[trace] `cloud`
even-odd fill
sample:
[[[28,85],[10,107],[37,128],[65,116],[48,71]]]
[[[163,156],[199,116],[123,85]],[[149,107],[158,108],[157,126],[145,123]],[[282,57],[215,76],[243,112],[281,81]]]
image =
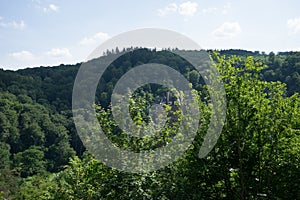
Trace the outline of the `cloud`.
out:
[[[225,22],[219,27],[212,32],[212,33],[214,36],[219,38],[224,37],[233,37],[241,33],[242,31],[240,24],[237,22]]]
[[[228,14],[228,13],[231,8],[231,3],[228,2],[226,3],[222,6],[218,7],[212,7],[204,8],[201,10],[201,14],[205,15],[208,14],[220,14],[224,15]]]
[[[178,10],[180,15],[187,16],[193,16],[197,11],[198,4],[197,3],[188,1],[189,2],[185,2],[179,5],[179,9]]]
[[[165,8],[161,9],[158,9],[158,15],[162,17],[173,13],[178,13],[179,15],[186,16],[193,16],[197,11],[198,4],[194,2],[187,1],[187,2],[182,3],[178,5],[175,3],[168,4]]]
[[[31,52],[27,51],[23,51],[19,52],[11,53],[10,56],[18,60],[23,61],[31,61],[35,59],[35,57]]]
[[[110,37],[107,33],[99,32],[98,33],[90,37],[86,37],[81,40],[80,43],[82,45],[91,45],[95,44],[100,41],[104,41],[110,38]]]
[[[175,13],[176,12],[178,7],[175,3],[172,3],[168,5],[163,9],[158,9],[158,15],[161,16],[165,16],[171,13]]]
[[[69,49],[65,48],[54,48],[52,49],[46,53],[48,56],[55,57],[72,57],[71,53],[70,53]]]
[[[25,28],[26,26],[25,22],[22,20],[19,22],[13,21],[15,20],[11,21],[6,21],[6,23],[2,17],[0,17],[0,27],[9,28],[17,29],[21,30]]]
[[[223,13],[224,15],[228,13],[228,12],[231,8],[231,3],[227,2],[223,7],[222,11],[222,15]]]
[[[39,0],[30,0],[34,3],[40,4],[42,2]]]
[[[57,8],[59,7],[53,4],[50,4],[49,7],[49,9],[56,12],[56,10],[57,12],[59,8]]]
[[[59,11],[59,7],[57,5],[51,4],[49,5],[47,6],[49,7],[44,7],[43,10],[45,12],[50,12],[50,11],[54,12],[58,12]]]
[[[201,10],[201,13],[204,14],[211,14],[217,12],[218,8],[214,7],[209,7],[211,8],[205,8]]]
[[[300,17],[296,18],[295,18],[287,20],[287,26],[289,30],[289,31],[291,34],[295,34],[300,33]]]

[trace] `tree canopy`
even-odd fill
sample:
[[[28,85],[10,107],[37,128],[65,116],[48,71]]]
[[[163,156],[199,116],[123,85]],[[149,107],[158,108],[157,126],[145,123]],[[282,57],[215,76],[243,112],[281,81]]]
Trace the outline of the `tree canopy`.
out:
[[[168,113],[169,120],[160,135],[151,139],[144,139],[126,136],[113,119],[110,102],[112,92],[119,78],[135,66],[148,63],[159,63],[171,66],[182,74],[188,79],[199,102],[199,107],[201,111],[199,127],[195,139],[184,155],[173,163],[161,169],[152,172],[135,174],[123,172],[109,167],[95,159],[85,148],[76,131],[72,116],[72,89],[76,75],[80,65],[62,65],[55,67],[42,67],[12,71],[0,70],[0,198],[13,199],[265,199],[300,199],[299,167],[300,159],[300,66],[300,52],[265,53],[234,50],[208,51],[221,75],[225,88],[227,103],[226,120],[221,135],[212,151],[205,158],[199,158],[198,154],[207,130],[212,109],[212,104],[202,77],[188,62],[169,51],[161,51],[142,49],[132,49],[129,53],[124,54],[110,65],[99,82],[96,95],[95,106],[99,123],[107,135],[118,147],[137,152],[144,150],[154,149],[171,142],[175,134],[180,134],[176,128],[176,122],[181,120],[180,113],[176,109],[176,97],[168,89],[154,84],[145,85],[135,92],[130,102],[130,116],[137,124],[150,123],[149,110],[153,103],[161,102]],[[107,55],[116,52],[108,51]]]

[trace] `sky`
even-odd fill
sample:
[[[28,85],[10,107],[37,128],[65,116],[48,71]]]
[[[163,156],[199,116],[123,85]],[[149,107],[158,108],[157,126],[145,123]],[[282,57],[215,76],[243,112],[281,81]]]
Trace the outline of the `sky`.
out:
[[[160,28],[172,30],[185,35],[195,41],[204,49],[242,49],[254,51],[276,52],[283,51],[300,51],[300,1],[294,0],[239,0],[168,0],[162,1],[154,0],[150,1],[132,0],[123,1],[111,0],[29,0],[16,1],[8,0],[1,0],[0,5],[0,68],[13,70],[30,67],[51,66],[62,64],[72,64],[84,61],[97,46],[106,40],[114,36],[127,31],[143,28]]]

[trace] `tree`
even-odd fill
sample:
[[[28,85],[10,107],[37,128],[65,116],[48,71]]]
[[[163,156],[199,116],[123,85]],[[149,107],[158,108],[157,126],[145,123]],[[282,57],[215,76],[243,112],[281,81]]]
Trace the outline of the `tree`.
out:
[[[35,176],[30,176],[22,180],[20,186],[18,193],[14,195],[14,199],[21,200],[29,200],[33,199],[46,200],[52,199],[52,196],[50,191],[58,189],[55,181],[53,181],[55,175],[33,175]]]
[[[44,154],[40,147],[35,146],[31,146],[30,148],[22,152],[20,152],[14,155],[14,165],[17,171],[19,171],[21,175],[21,177],[26,177],[31,176],[37,174],[43,173],[45,171],[45,167]]]
[[[1,142],[0,143],[0,161],[1,161],[0,165],[0,169],[9,169],[10,167],[10,146],[8,144]]]

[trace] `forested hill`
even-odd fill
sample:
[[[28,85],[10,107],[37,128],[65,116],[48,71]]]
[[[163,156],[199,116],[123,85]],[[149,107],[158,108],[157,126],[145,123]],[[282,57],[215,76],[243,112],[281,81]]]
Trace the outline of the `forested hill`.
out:
[[[78,70],[81,64],[80,63],[75,65],[62,65],[54,67],[47,67],[29,68],[16,71],[10,71],[0,70],[0,84],[1,90],[9,92],[16,95],[20,94],[29,96],[31,98],[36,102],[46,106],[51,106],[51,109],[59,111],[71,109],[71,96],[73,84]],[[287,91],[286,95],[289,96],[296,92],[300,93],[300,64],[300,52],[281,52],[276,55],[272,52],[268,54],[243,50],[220,50],[218,51],[221,55],[228,56],[238,56],[245,58],[248,56],[253,56],[255,60],[259,60],[268,66],[265,70],[262,71],[260,77],[262,80],[273,81],[280,81],[287,84]],[[114,83],[114,80],[110,81],[110,77],[115,77],[117,76],[133,66],[143,63],[154,61],[167,64],[170,63],[177,66],[187,64],[182,62],[178,62],[178,58],[173,57],[167,52],[160,52],[159,55],[154,57],[153,53],[146,51],[142,51],[123,59],[118,64],[122,64],[122,70],[116,67],[111,70],[113,74],[106,73],[108,77],[104,77],[105,83],[101,84],[106,86],[109,91],[112,84],[110,82]],[[107,105],[108,101],[105,97],[101,103]],[[214,51],[208,50],[209,54]],[[143,56],[142,61],[138,59]],[[105,93],[101,96],[104,97]],[[105,92],[110,92],[106,90]]]
[[[96,98],[99,123],[111,133],[110,138],[119,142],[122,147],[137,151],[141,149],[129,145],[115,136],[121,134],[111,119],[110,106],[110,96],[118,79],[129,70],[136,66],[147,63],[159,63],[171,66],[185,76],[192,84],[194,90],[198,92],[203,114],[196,142],[183,158],[161,170],[147,174],[128,174],[111,169],[98,162],[87,153],[76,131],[72,117],[72,89],[77,72],[81,64],[31,68],[14,71],[0,69],[0,198],[21,199],[181,199],[257,199],[265,197],[269,199],[300,199],[299,167],[300,133],[300,103],[299,99],[300,87],[300,52],[263,53],[240,50],[228,50],[208,51],[216,63],[224,81],[228,104],[226,123],[217,145],[207,158],[199,159],[197,155],[203,134],[207,127],[210,110],[209,101],[204,100],[205,89],[201,75],[188,63],[171,52],[142,49],[136,49],[122,56],[112,63],[99,81]],[[150,85],[137,92],[151,102],[160,97],[164,97],[166,90],[156,85]],[[146,120],[148,112],[148,103],[136,97],[131,115],[138,120]],[[168,144],[173,131],[167,127],[163,138],[158,138],[160,144]],[[131,143],[158,147],[156,143],[151,141],[147,143],[133,139]],[[144,94],[151,91],[152,95]]]

